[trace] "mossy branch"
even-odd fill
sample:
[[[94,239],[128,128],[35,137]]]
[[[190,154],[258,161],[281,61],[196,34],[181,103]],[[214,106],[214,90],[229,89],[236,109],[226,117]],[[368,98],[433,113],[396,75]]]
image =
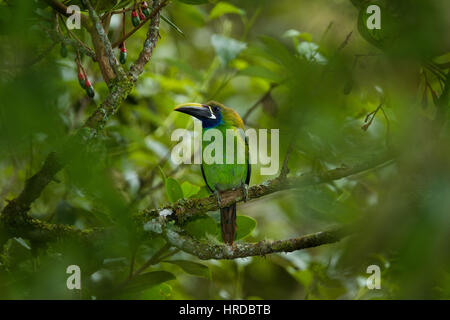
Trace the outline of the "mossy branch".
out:
[[[26,180],[24,188],[18,197],[9,201],[8,205],[3,209],[0,218],[0,227],[10,231],[8,226],[15,226],[17,221],[30,221],[26,215],[29,210],[32,203],[38,198],[45,187],[53,180],[55,176],[67,163],[70,160],[73,147],[77,146],[81,151],[95,139],[111,116],[115,114],[123,101],[129,94],[133,88],[135,80],[140,73],[132,77],[123,74],[123,76],[115,77],[108,72],[109,76],[105,78],[110,88],[110,92],[103,102],[87,120],[83,126],[68,138],[67,142],[62,149],[49,154],[40,170],[31,177]],[[106,69],[112,70],[109,62],[105,62],[104,59],[114,60],[112,49],[95,11],[90,6],[93,24],[89,21],[87,16],[81,14],[81,22],[91,33],[96,51],[96,57],[104,75]],[[51,0],[45,1],[55,10],[63,15],[67,15],[66,11],[67,7],[59,1]],[[151,38],[154,42],[151,49],[147,54],[147,59],[141,62],[142,71],[145,64],[149,60],[157,40],[157,39]],[[118,74],[122,75],[123,71],[120,72],[121,67],[119,65]],[[154,21],[155,24],[159,24],[159,19]],[[16,232],[8,232],[9,234],[16,235]],[[110,61],[113,65],[118,61]],[[148,45],[147,40],[144,47]],[[105,55],[105,46],[106,50],[107,55]],[[94,29],[92,25],[96,26]]]
[[[144,46],[137,59],[130,68],[129,74],[134,81],[135,81],[143,71],[145,66],[149,61],[152,55],[157,42],[159,37],[160,12],[163,7],[168,4],[168,0],[161,2],[161,4],[159,0],[154,0],[152,3],[152,11],[150,15],[138,26],[134,29],[136,30],[142,26],[148,19],[151,19],[148,30],[146,38],[144,42]]]
[[[288,252],[335,242],[348,235],[351,231],[348,227],[329,230],[287,240],[271,241],[261,241],[257,243],[237,243],[232,247],[222,244],[215,244],[199,241],[183,234],[183,224],[193,217],[205,214],[208,211],[219,209],[215,196],[198,199],[181,200],[164,208],[147,210],[135,216],[134,221],[135,227],[138,232],[147,232],[163,235],[170,244],[175,247],[204,259],[231,259],[248,256],[263,255],[278,252]],[[107,232],[102,228],[82,231],[69,226],[53,225],[25,216],[8,218],[3,215],[0,219],[1,224],[12,236],[19,236],[40,242],[53,241],[62,238],[73,238],[83,241],[96,238],[99,242],[107,234],[114,237],[114,232]],[[316,174],[311,173],[282,179],[277,178],[251,187],[248,193],[249,199],[256,199],[283,190],[305,187],[341,179],[391,162],[387,156],[383,156],[374,157],[372,161],[350,167],[343,167]],[[243,195],[241,190],[230,190],[222,194],[222,206],[228,206],[233,203],[243,201]]]
[[[166,223],[165,218],[161,217],[152,220],[144,225],[144,230],[155,233],[158,233],[164,236],[168,244],[190,254],[194,255],[203,260],[214,259],[233,259],[254,256],[262,256],[274,253],[286,253],[308,248],[310,248],[337,242],[354,232],[350,226],[336,228],[285,240],[270,241],[264,240],[254,243],[235,242],[232,246],[225,244],[218,244],[196,240],[189,236],[183,234],[181,228]]]
[[[150,59],[159,36],[159,10],[168,2],[155,0],[153,4],[154,15],[151,21],[143,49],[127,76],[121,77],[108,76],[104,79],[109,84],[110,92],[104,101],[77,132],[71,136],[63,149],[50,154],[39,171],[25,182],[25,187],[18,197],[10,201],[0,215],[0,228],[9,236],[20,236],[34,241],[47,242],[63,238],[72,238],[85,241],[90,241],[109,232],[102,228],[87,230],[80,230],[70,226],[50,224],[32,218],[27,215],[31,205],[40,195],[43,190],[70,159],[70,149],[75,145],[82,150],[95,138],[111,116],[115,114],[122,102],[130,93],[137,78],[143,71],[146,64]],[[278,252],[288,252],[337,241],[347,234],[340,229],[326,231],[288,240],[274,241],[264,241],[253,244],[247,243],[238,243],[232,247],[226,245],[205,243],[193,239],[183,234],[182,225],[191,218],[219,208],[216,197],[212,196],[206,198],[182,200],[160,209],[149,209],[133,217],[137,229],[163,234],[171,245],[185,251],[196,255],[203,259],[227,259]],[[381,165],[389,161],[389,157],[384,156],[374,157],[371,161],[351,167],[342,167],[320,173],[310,173],[297,176],[275,178],[248,189],[248,199],[256,199],[277,192],[294,188],[299,188],[328,182],[350,176]],[[82,15],[82,23],[91,33],[99,65],[111,70],[116,66],[115,56],[111,61],[112,47],[95,12],[90,6],[91,22],[87,16]],[[243,201],[244,197],[242,190],[231,190],[221,194],[221,206],[226,206]],[[47,1],[55,10],[65,13],[63,4],[57,1]],[[170,215],[163,218],[161,214],[163,210],[170,210]]]
[[[112,45],[113,48],[120,46],[119,45],[130,37],[138,30],[148,21],[154,18],[158,20],[159,20],[160,15],[160,11],[170,2],[167,0],[165,0],[160,3],[159,1],[153,1],[151,14],[139,23],[141,24],[138,25],[133,29],[125,35],[115,42]],[[150,31],[151,27],[149,27]]]
[[[250,200],[259,198],[268,195],[272,193],[295,188],[300,188],[332,181],[347,177],[376,167],[384,164],[390,161],[390,156],[384,155],[375,156],[369,161],[349,167],[345,166],[320,173],[308,173],[297,176],[287,178],[279,177],[248,188],[248,199]],[[207,212],[219,209],[216,196],[212,195],[208,197],[199,199],[182,199],[173,204],[164,207],[159,209],[146,209],[136,217],[142,222],[146,222],[155,217],[159,216],[162,210],[170,210],[171,214],[166,217],[170,220],[173,220],[180,224],[182,224],[193,217]],[[235,190],[231,190],[221,193],[221,207],[226,207],[244,200],[244,194],[240,188]]]
[[[89,0],[82,0],[83,4],[88,8],[89,14],[93,24],[93,28],[90,28],[91,36],[95,45],[95,41],[101,42],[95,46],[103,48],[101,53],[105,55],[110,67],[113,71],[115,76],[120,79],[124,78],[125,74],[124,70],[118,62],[113,51],[111,43],[105,31],[102,23],[98,15]],[[107,79],[104,80],[108,83]]]

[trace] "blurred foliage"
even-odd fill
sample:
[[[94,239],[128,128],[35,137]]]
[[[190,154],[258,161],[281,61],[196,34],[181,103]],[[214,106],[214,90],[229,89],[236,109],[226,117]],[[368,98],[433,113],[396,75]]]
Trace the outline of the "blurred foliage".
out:
[[[81,228],[119,226],[115,242],[102,245],[95,243],[81,247],[67,240],[45,245],[18,238],[8,239],[0,254],[0,299],[99,299],[103,298],[144,299],[337,299],[450,298],[450,167],[450,132],[448,122],[440,129],[434,120],[450,59],[450,2],[443,0],[415,1],[324,0],[234,1],[178,0],[164,9],[160,30],[161,36],[151,61],[133,91],[93,145],[84,152],[74,149],[71,161],[55,178],[31,208],[30,215],[48,222],[65,224]],[[314,172],[360,163],[386,152],[395,153],[396,161],[380,168],[320,186],[283,192],[238,206],[238,238],[242,241],[286,239],[339,224],[360,221],[359,233],[336,244],[291,253],[223,261],[199,261],[195,257],[166,246],[162,238],[152,235],[141,241],[130,229],[130,217],[144,208],[161,206],[182,198],[200,198],[208,195],[198,165],[174,165],[168,156],[174,144],[169,139],[174,128],[193,128],[192,120],[171,111],[176,104],[191,101],[203,102],[214,99],[236,109],[242,116],[263,95],[262,104],[247,118],[247,127],[280,129],[280,156],[284,155],[293,136],[295,142],[289,165],[291,173]],[[109,93],[97,64],[84,55],[81,61],[97,92],[91,100],[78,84],[74,47],[53,45],[47,31],[53,28],[53,11],[42,1],[14,1],[0,0],[0,209],[21,192],[25,180],[38,170],[49,153],[62,147],[69,135],[78,129]],[[218,212],[189,222],[184,229],[195,238],[220,242]],[[125,69],[138,57],[146,33],[145,26],[127,40],[128,57]],[[381,6],[382,30],[368,30],[363,25],[369,3]],[[69,291],[66,286],[66,266],[77,264],[82,270],[82,290]],[[369,290],[366,285],[368,265],[381,267],[381,290]],[[132,1],[93,1],[100,13],[120,9]],[[108,35],[114,42],[121,34],[121,15],[113,15]],[[272,177],[260,176],[257,164],[253,167],[251,184],[259,184]],[[130,269],[137,270],[152,258],[156,261],[130,281]],[[80,40],[93,47],[85,29],[72,31]],[[132,28],[127,14],[126,29]],[[448,98],[443,107],[449,108]]]

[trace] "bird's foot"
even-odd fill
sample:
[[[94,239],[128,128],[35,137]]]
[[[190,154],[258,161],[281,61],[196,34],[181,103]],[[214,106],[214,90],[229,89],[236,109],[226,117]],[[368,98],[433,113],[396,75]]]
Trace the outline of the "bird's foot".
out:
[[[219,206],[220,209],[222,206],[221,196],[219,191],[217,190],[215,190],[214,193],[216,197],[218,206]]]
[[[247,202],[249,199],[248,192],[248,188],[249,188],[248,184],[242,184],[241,187],[242,193],[243,191],[244,198],[244,202]]]

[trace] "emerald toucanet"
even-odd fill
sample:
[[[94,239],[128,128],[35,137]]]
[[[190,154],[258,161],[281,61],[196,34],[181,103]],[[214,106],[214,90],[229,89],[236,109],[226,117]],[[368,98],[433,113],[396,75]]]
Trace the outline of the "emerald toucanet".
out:
[[[204,157],[202,157],[201,171],[207,187],[212,192],[216,194],[220,206],[220,192],[231,189],[242,188],[244,192],[245,199],[247,199],[247,190],[251,173],[251,167],[248,154],[248,145],[244,133],[244,124],[239,114],[232,109],[224,106],[216,102],[212,101],[205,104],[193,103],[186,103],[176,107],[175,111],[185,113],[199,119],[202,123],[202,136],[209,130],[213,128],[218,130],[222,133],[223,141],[223,159],[222,163],[206,163]],[[230,205],[232,206],[220,208],[222,237],[225,243],[232,244],[235,238],[236,230],[236,204]],[[227,159],[226,145],[227,129],[232,130],[236,137],[234,146],[233,159]],[[241,146],[245,151],[245,157],[244,161],[238,161],[238,157],[239,153],[235,151]],[[202,140],[202,151],[211,142]]]

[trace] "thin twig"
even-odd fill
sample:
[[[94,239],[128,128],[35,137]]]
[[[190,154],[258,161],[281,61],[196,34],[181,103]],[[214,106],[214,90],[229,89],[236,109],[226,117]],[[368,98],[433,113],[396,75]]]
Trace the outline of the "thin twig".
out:
[[[384,103],[384,100],[382,100],[376,109],[367,114],[364,120],[365,124],[361,127],[365,132],[369,128],[373,121],[375,117],[378,112],[382,107]]]
[[[391,159],[386,154],[379,156],[375,156],[368,162],[350,167],[346,166],[318,173],[310,173],[292,177],[281,180],[277,178],[266,181],[261,184],[252,186],[248,190],[248,200],[257,199],[272,193],[295,188],[300,188],[325,183],[347,177],[376,167]],[[169,220],[173,220],[180,224],[182,224],[195,216],[199,216],[209,211],[219,210],[219,206],[215,195],[200,199],[183,199],[179,201],[158,209],[147,209],[135,217],[141,221],[148,221],[155,217],[159,217],[160,212],[164,210],[171,212],[166,218]],[[221,193],[221,203],[220,207],[226,207],[238,202],[244,201],[244,192],[240,189],[230,190]]]
[[[62,17],[63,17],[62,15],[58,13],[58,15],[61,20],[63,25],[64,25],[65,29],[69,35],[71,37],[76,40],[79,44],[87,50],[93,52],[93,50],[76,36],[67,26],[65,22]]]
[[[157,15],[163,7],[164,7],[169,4],[169,0],[164,0],[166,1],[161,2],[158,6],[151,11],[150,15],[137,26],[129,32],[124,36],[123,36],[118,40],[112,44],[113,49],[114,48],[118,47],[121,43],[127,39],[132,35],[139,29],[148,21]]]
[[[287,150],[286,153],[281,170],[278,178],[283,180],[286,179],[288,172],[289,174],[289,170],[288,166],[290,154],[292,153],[295,142],[296,134],[294,134],[293,137],[292,137]]]
[[[278,86],[280,84],[272,83],[269,88],[264,95],[257,100],[247,111],[242,118],[245,124],[246,123],[249,117],[266,98],[271,94],[272,90]]]
[[[165,236],[166,240],[175,247],[186,252],[196,256],[201,259],[205,260],[210,259],[233,259],[254,256],[262,256],[274,253],[285,253],[337,242],[343,238],[348,236],[355,232],[355,227],[351,225],[336,228],[325,231],[318,232],[286,240],[268,241],[264,240],[256,243],[244,243],[236,242],[232,246],[224,244],[212,244],[207,242],[195,240],[194,238],[181,234],[177,228],[160,225],[160,233]]]
[[[27,215],[31,205],[41,194],[48,184],[53,181],[55,176],[67,163],[74,148],[85,149],[97,136],[111,116],[115,114],[123,101],[129,94],[133,88],[134,82],[143,69],[143,65],[150,59],[155,42],[153,42],[152,49],[145,52],[146,61],[140,61],[140,72],[135,73],[133,81],[112,81],[109,94],[102,103],[86,121],[83,126],[70,136],[58,152],[53,152],[48,155],[41,169],[27,180],[23,189],[17,197],[9,202],[3,209],[0,218],[0,229],[6,228],[5,234],[12,236],[21,234],[25,237],[38,237],[46,241],[59,238],[63,235],[84,238],[88,238],[93,232],[75,230],[69,227],[60,225],[48,225]],[[94,10],[90,7],[90,13],[96,25],[96,29],[107,48],[105,48],[109,56],[113,55],[111,46],[105,34],[100,21]],[[57,12],[67,15],[65,5],[55,0],[46,0]],[[153,26],[157,29],[160,19],[154,19]],[[86,16],[82,15],[82,25],[87,25]],[[34,234],[32,230],[40,230],[44,233]],[[96,34],[94,30],[90,30],[92,38]],[[16,228],[22,224],[24,228]]]
[[[90,17],[94,24],[94,29],[98,36],[101,41],[110,66],[116,76],[121,79],[125,76],[125,72],[117,60],[108,37],[103,27],[102,23],[100,19],[89,0],[82,0],[82,1],[88,9]]]
[[[154,0],[152,4],[152,12],[143,23],[152,17],[148,30],[147,35],[143,48],[135,62],[131,65],[129,75],[135,82],[138,77],[143,71],[145,66],[149,61],[152,55],[153,55],[153,51],[158,41],[159,37],[160,12],[163,7],[168,4],[168,0],[166,0],[160,3],[159,0]],[[120,40],[125,42],[125,39]]]
[[[146,270],[148,267],[160,261],[160,256],[172,246],[168,243],[167,243],[161,248],[146,262],[135,272],[127,277],[127,279],[120,284],[118,288],[122,288],[124,287],[131,281],[136,277]]]
[[[336,54],[340,52],[342,49],[346,47],[349,42],[352,35],[353,31],[352,31],[348,33],[345,39],[338,48]]]
[[[86,230],[81,230],[65,225],[49,224],[25,215],[27,211],[24,206],[29,205],[34,199],[30,198],[31,191],[36,198],[41,191],[40,184],[38,190],[32,190],[31,184],[27,181],[25,190],[20,197],[11,201],[5,208],[0,218],[0,228],[4,228],[12,236],[21,237],[35,241],[46,242],[54,241],[63,238],[72,238],[80,240],[92,241],[94,239],[98,240],[106,235],[114,234],[113,230],[101,228]],[[373,157],[370,161],[350,167],[346,166],[323,172],[306,174],[287,178],[283,181],[276,178],[248,188],[248,200],[256,199],[273,193],[295,188],[300,188],[329,182],[361,173],[370,169],[378,168],[393,159],[385,155]],[[214,195],[199,199],[183,199],[165,207],[157,209],[148,209],[133,217],[137,228],[141,229],[144,225],[144,230],[157,232],[161,230],[160,226],[154,224],[155,219],[159,219],[162,211],[172,213],[165,216],[165,223],[175,222],[176,225],[181,225],[196,216],[202,216],[206,212],[219,209],[216,197]],[[221,195],[221,206],[225,207],[244,200],[244,194],[241,189],[225,191]],[[15,215],[19,213],[23,214],[19,218]]]

